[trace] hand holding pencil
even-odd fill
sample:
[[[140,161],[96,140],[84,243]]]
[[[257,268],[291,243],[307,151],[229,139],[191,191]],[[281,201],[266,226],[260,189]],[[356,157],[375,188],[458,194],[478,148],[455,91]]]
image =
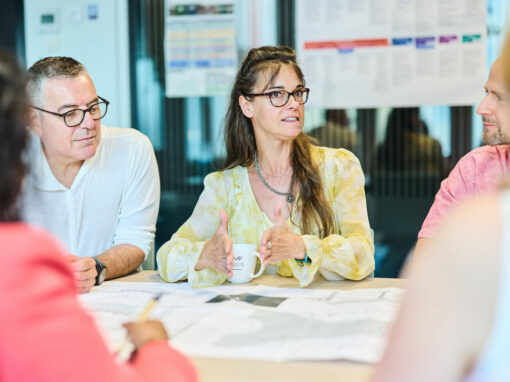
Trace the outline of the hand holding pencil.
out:
[[[146,306],[140,314],[138,318],[138,322],[132,322],[123,324],[128,333],[128,337],[131,341],[137,350],[149,342],[159,340],[168,341],[168,336],[164,327],[160,321],[151,320],[147,321],[148,317],[162,295],[162,293],[155,296]],[[119,349],[118,353],[120,353],[125,344],[123,344]]]
[[[141,322],[133,322],[122,324],[126,329],[128,333],[128,336],[135,347],[136,351],[142,347],[149,342],[159,340],[164,341],[168,341],[168,336],[166,331],[163,325],[160,321],[152,320]]]

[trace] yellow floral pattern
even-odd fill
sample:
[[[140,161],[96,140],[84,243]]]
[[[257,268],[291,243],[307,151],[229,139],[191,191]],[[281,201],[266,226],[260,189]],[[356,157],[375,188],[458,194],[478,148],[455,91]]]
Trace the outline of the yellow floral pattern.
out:
[[[294,276],[302,287],[309,285],[318,273],[329,280],[349,279],[360,280],[371,274],[374,269],[374,248],[367,213],[364,186],[364,176],[358,159],[349,151],[342,149],[333,149],[312,146],[312,158],[318,165],[322,180],[326,199],[330,202],[335,218],[335,233],[323,239],[318,236],[318,230],[315,226],[314,234],[302,235],[311,264],[300,266],[292,259],[276,264],[280,276]],[[158,252],[157,257],[159,273],[164,280],[171,282],[187,279],[191,287],[204,287],[218,285],[224,282],[227,276],[210,268],[194,271],[195,266],[205,243],[215,232],[219,223],[219,209],[224,209],[229,217],[228,230],[233,243],[252,243],[259,246],[263,232],[272,227],[273,223],[259,207],[256,201],[250,184],[246,167],[238,166],[233,169],[211,173],[204,180],[204,189],[191,216]],[[301,220],[299,194],[292,210],[292,218],[286,222],[295,233],[302,234],[299,227]]]

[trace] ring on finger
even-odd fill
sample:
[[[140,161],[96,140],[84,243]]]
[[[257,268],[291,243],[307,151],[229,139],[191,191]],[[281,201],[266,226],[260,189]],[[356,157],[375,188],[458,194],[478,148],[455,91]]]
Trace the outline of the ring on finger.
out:
[[[267,248],[270,249],[272,248],[272,244],[270,240],[268,240],[267,243]]]

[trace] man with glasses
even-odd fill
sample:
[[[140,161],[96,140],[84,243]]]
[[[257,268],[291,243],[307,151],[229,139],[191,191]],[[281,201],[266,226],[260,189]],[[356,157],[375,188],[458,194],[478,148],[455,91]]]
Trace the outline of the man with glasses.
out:
[[[107,100],[97,95],[95,87],[85,67],[74,59],[67,57],[49,57],[36,62],[28,71],[28,88],[31,99],[29,126],[34,134],[29,154],[31,171],[25,186],[22,204],[24,219],[49,231],[59,238],[69,252],[69,258],[74,270],[79,291],[84,293],[104,280],[122,276],[137,269],[150,250],[154,236],[160,196],[159,175],[152,145],[146,136],[133,129],[104,127],[100,122],[107,112],[109,105]]]

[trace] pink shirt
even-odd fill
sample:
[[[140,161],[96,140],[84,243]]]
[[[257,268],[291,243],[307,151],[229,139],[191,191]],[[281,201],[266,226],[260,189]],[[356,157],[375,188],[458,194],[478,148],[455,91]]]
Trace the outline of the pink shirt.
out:
[[[438,226],[447,211],[459,202],[469,196],[486,192],[491,190],[497,187],[503,175],[507,174],[507,169],[510,162],[510,145],[499,145],[497,146],[483,146],[473,150],[461,158],[448,177],[442,181],[440,189],[436,195],[435,200],[426,218],[418,235],[419,238],[428,238],[433,237]]]
[[[198,379],[191,362],[163,341],[153,341],[142,347],[131,363],[118,363],[109,352],[94,324],[93,320],[82,308],[77,299],[72,271],[64,260],[62,248],[47,234],[22,223],[0,223],[0,300],[2,304],[0,319],[0,382],[30,381],[47,382],[89,382],[93,381],[126,382],[155,382],[159,381],[182,382],[193,382]]]

